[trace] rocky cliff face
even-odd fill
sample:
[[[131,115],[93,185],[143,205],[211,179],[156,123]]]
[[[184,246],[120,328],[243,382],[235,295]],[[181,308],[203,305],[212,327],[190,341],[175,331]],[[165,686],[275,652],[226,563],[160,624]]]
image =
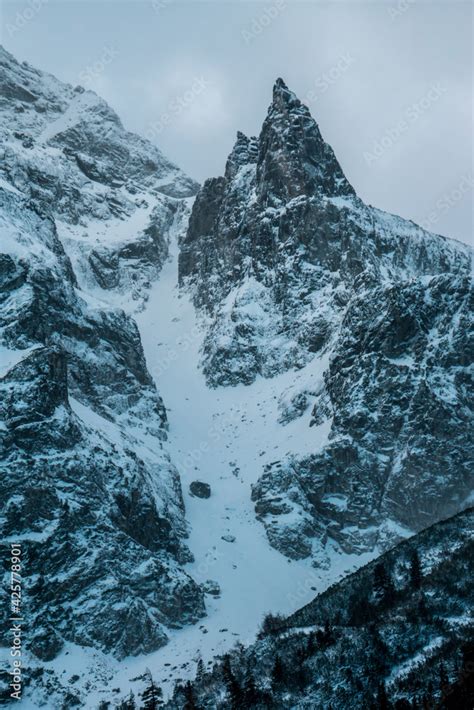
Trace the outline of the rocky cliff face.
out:
[[[474,484],[466,463],[473,449],[467,423],[472,415],[472,382],[468,373],[470,340],[468,323],[473,310],[470,277],[471,254],[467,246],[430,233],[410,222],[365,205],[356,195],[306,107],[278,80],[275,84],[272,103],[258,139],[239,134],[222,178],[207,180],[196,198],[180,257],[180,283],[190,289],[197,307],[211,316],[201,362],[210,386],[251,384],[257,376],[271,377],[288,369],[310,370],[317,362],[324,371],[323,383],[315,389],[308,375],[308,385],[281,396],[281,424],[303,416],[308,425],[308,438],[314,437],[314,455],[302,458],[296,453],[269,466],[253,489],[256,513],[265,525],[270,543],[292,558],[314,556],[316,564],[327,564],[326,550],[335,542],[346,551],[360,551],[383,545],[463,508]],[[320,436],[324,424],[330,435]]]
[[[313,554],[319,559],[329,540],[335,540],[345,551],[360,551],[393,541],[394,536],[407,534],[464,507],[473,487],[471,464],[472,436],[470,432],[472,389],[468,368],[472,346],[468,324],[473,305],[469,277],[441,275],[420,281],[384,286],[354,296],[346,310],[320,391],[306,401],[315,403],[303,413],[312,428],[329,420],[330,432],[326,445],[309,457],[293,457],[270,466],[252,490],[257,515],[265,523],[270,541],[285,553],[295,557]]]
[[[150,144],[126,132],[111,109],[94,94],[69,87],[0,51],[0,98],[2,149],[0,189],[0,280],[1,440],[2,458],[0,518],[3,542],[24,541],[26,644],[42,661],[54,658],[67,640],[109,651],[120,657],[148,652],[166,643],[166,629],[197,621],[204,613],[203,592],[182,568],[192,558],[184,542],[187,532],[179,474],[163,448],[167,427],[166,410],[147,367],[136,323],[120,308],[107,306],[91,294],[114,293],[142,299],[149,279],[157,276],[167,252],[168,235],[186,212],[181,196],[191,195],[196,186]]]

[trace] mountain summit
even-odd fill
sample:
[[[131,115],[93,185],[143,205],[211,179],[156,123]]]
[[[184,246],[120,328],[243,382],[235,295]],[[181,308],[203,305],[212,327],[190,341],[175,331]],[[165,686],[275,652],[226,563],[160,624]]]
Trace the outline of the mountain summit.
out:
[[[262,191],[262,198],[270,204],[277,204],[279,199],[287,200],[300,195],[322,194],[328,196],[354,195],[354,191],[348,182],[331,148],[323,139],[317,124],[311,115],[309,110],[288,88],[282,79],[277,79],[273,89],[273,99],[260,135],[259,157],[257,173],[257,182]],[[265,190],[271,185],[273,190]]]

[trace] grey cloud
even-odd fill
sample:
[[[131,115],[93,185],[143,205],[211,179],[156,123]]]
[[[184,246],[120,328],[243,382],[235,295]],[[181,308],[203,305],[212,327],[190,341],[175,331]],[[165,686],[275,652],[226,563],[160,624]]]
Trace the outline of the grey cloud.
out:
[[[92,86],[117,109],[127,127],[143,134],[155,132],[155,140],[162,150],[198,181],[221,173],[238,129],[251,135],[258,132],[265,116],[275,78],[280,75],[308,105],[358,193],[374,205],[423,223],[436,213],[435,231],[467,241],[472,240],[472,191],[467,190],[445,210],[439,209],[439,200],[451,193],[466,175],[472,174],[472,119],[471,4],[467,2],[429,2],[401,0],[394,2],[304,2],[277,0],[270,2],[182,2],[178,0],[150,0],[117,2],[34,0],[25,3],[6,0],[2,6],[3,44],[16,55],[76,85],[86,74]],[[375,161],[369,163],[364,155],[426,97],[432,86],[441,85],[446,90],[400,133]],[[17,27],[19,12],[31,17]],[[104,62],[104,52],[109,46],[115,50]],[[202,91],[195,90],[199,79],[205,83]]]

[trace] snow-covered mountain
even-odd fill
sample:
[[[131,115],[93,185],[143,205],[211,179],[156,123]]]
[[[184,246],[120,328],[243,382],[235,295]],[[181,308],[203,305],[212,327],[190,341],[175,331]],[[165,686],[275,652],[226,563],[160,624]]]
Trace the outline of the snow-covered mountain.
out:
[[[273,99],[258,140],[239,133],[223,177],[207,181],[196,197],[180,256],[180,282],[190,288],[196,305],[210,317],[201,363],[210,386],[237,385],[293,369],[295,382],[280,395],[281,437],[288,422],[302,417],[314,446],[309,456],[295,450],[268,464],[252,492],[258,517],[264,523],[270,543],[291,558],[312,556],[317,564],[329,564],[328,542],[334,541],[346,552],[369,550],[415,531],[465,507],[474,486],[469,460],[472,444],[468,423],[472,416],[472,383],[468,370],[472,345],[469,323],[472,312],[471,251],[467,246],[426,231],[411,222],[367,206],[356,195],[307,109],[279,78],[274,86]]]
[[[67,246],[79,280],[108,289],[122,286],[128,297],[139,298],[141,284],[155,277],[167,254],[166,234],[180,205],[174,198],[189,197],[196,193],[198,185],[167,159],[152,143],[124,129],[118,117],[105,101],[91,91],[65,84],[25,63],[20,63],[0,46],[0,127],[1,153],[0,176],[38,205],[47,205],[53,210],[61,240]]]
[[[25,642],[30,672],[24,707],[96,707],[116,689],[112,706],[131,688],[139,693],[147,666],[168,693],[177,679],[192,677],[199,657],[208,666],[237,641],[251,643],[266,612],[292,613],[338,579],[417,530],[466,507],[474,486],[469,466],[472,381],[469,376],[471,293],[469,248],[362,203],[307,110],[279,79],[259,139],[239,135],[223,176],[199,186],[165,158],[154,145],[125,130],[111,108],[94,93],[71,87],[0,50],[0,282],[1,440],[0,517],[3,545],[22,540],[25,553]]]

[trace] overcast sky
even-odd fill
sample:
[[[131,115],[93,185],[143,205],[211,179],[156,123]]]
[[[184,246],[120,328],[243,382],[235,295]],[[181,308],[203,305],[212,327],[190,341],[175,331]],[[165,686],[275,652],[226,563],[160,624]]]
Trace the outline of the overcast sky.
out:
[[[248,134],[258,134],[270,101],[273,82],[280,75],[310,108],[324,136],[333,147],[346,174],[360,196],[369,203],[425,224],[435,231],[467,241],[472,240],[472,6],[470,2],[424,2],[420,0],[331,2],[278,0],[272,2],[151,0],[60,0],[2,0],[2,44],[15,55],[75,85],[81,83],[101,94],[118,112],[126,127],[152,138],[169,157],[199,181],[221,173],[238,129]]]

